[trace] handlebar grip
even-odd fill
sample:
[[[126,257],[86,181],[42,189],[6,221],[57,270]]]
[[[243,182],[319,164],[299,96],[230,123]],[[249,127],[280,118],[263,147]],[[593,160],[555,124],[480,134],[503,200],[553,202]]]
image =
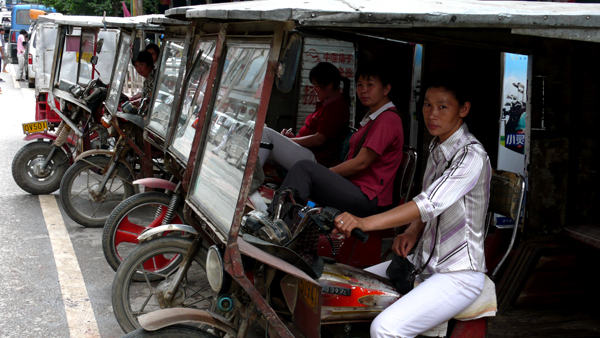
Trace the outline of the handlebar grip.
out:
[[[357,228],[355,228],[351,231],[351,235],[355,236],[357,238],[365,244],[369,237],[369,235],[365,233],[361,230]]]
[[[274,147],[275,146],[271,143],[261,142],[260,144],[260,148],[269,149],[267,150],[272,150]]]

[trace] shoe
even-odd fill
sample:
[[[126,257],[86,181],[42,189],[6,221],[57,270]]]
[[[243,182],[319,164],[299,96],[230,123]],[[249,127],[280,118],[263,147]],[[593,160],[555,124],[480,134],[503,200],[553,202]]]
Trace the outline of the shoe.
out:
[[[5,82],[5,80],[1,79],[0,78],[0,82]]]
[[[9,71],[4,70],[3,73],[9,73]]]
[[[28,80],[25,79],[19,79],[16,81],[20,81],[23,82]]]

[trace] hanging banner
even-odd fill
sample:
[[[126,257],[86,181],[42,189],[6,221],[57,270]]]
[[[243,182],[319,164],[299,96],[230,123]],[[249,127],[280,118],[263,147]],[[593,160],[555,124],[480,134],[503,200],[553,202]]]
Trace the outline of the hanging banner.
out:
[[[505,170],[521,174],[526,176],[525,172],[526,148],[527,115],[528,71],[528,56],[524,55],[508,53],[503,53],[502,60],[503,64],[502,105],[500,120],[500,133],[498,157],[498,169]],[[499,227],[506,226],[511,226],[515,223],[510,219],[497,216],[497,224]]]

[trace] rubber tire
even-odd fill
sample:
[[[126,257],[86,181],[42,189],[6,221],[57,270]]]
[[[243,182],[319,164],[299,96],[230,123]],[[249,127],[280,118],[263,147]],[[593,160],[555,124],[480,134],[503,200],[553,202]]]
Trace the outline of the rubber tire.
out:
[[[173,338],[217,338],[217,337],[199,328],[187,325],[178,324],[163,328],[159,330],[153,331],[147,331],[143,329],[138,329],[133,331],[122,337],[123,338],[160,338],[164,337]]]
[[[75,178],[83,171],[93,166],[85,162],[88,161],[98,166],[103,167],[109,163],[110,158],[106,156],[91,156],[77,162],[67,170],[60,184],[60,200],[64,210],[70,218],[82,226],[92,228],[103,227],[109,216],[96,218],[91,218],[79,213],[73,204],[70,198],[70,189]],[[132,173],[121,163],[118,163],[116,169],[117,175],[125,181],[131,182]],[[125,183],[123,186],[124,188],[124,192],[123,201],[135,193],[133,185]]]
[[[194,240],[180,237],[163,237],[143,243],[133,250],[125,259],[118,268],[113,281],[111,295],[113,311],[116,318],[123,331],[127,333],[140,328],[139,324],[128,315],[130,308],[129,304],[125,304],[129,292],[129,281],[133,276],[137,274],[136,269],[140,262],[144,262],[147,258],[152,257],[161,253],[178,253],[185,255]],[[208,248],[203,245],[194,259],[199,265],[205,269]],[[174,266],[179,267],[179,262],[174,262]]]
[[[65,152],[61,149],[57,150],[53,156],[52,161],[55,163],[61,163],[55,170],[52,176],[52,180],[46,184],[41,185],[37,185],[30,181],[27,176],[26,171],[27,164],[31,159],[40,155],[44,156],[50,153],[52,146],[52,142],[40,141],[29,143],[19,150],[13,159],[12,166],[12,175],[14,180],[20,188],[29,193],[36,195],[45,194],[49,194],[57,190],[60,186],[62,178],[69,167],[69,161]]]
[[[33,81],[30,79],[29,78],[28,84],[28,88],[35,88],[35,78]]]
[[[114,244],[115,235],[122,219],[133,210],[146,204],[158,204],[168,207],[172,196],[165,193],[151,191],[133,195],[122,202],[112,211],[105,223],[102,238],[102,246],[105,258],[113,270],[116,271],[123,260],[118,253]],[[175,212],[179,219],[183,220],[183,202],[176,207]],[[180,201],[185,200],[181,197]]]

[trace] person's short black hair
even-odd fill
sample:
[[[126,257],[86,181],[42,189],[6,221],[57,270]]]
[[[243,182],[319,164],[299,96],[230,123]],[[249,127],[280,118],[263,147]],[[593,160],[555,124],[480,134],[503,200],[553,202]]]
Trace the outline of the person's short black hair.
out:
[[[145,48],[145,51],[149,51],[147,50],[151,49],[155,51],[157,55],[160,55],[160,49],[158,45],[157,44],[151,43],[152,44],[148,44]]]
[[[471,102],[470,92],[471,90],[468,83],[465,78],[464,74],[460,73],[450,72],[444,72],[442,73],[435,73],[428,77],[426,84],[426,89],[433,88],[442,88],[454,95],[458,102],[462,105],[467,102]]]
[[[132,58],[132,63],[135,67],[135,62],[142,62],[147,64],[148,66],[153,67],[154,62],[153,61],[152,55],[147,51],[140,51],[138,54],[137,58],[133,59]]]
[[[355,76],[356,81],[358,81],[359,77],[368,78],[369,76],[379,78],[383,86],[391,85],[391,81],[390,70],[388,67],[383,67],[385,66],[380,63],[373,62],[369,62],[359,66]]]
[[[309,80],[317,82],[320,86],[324,87],[330,84],[333,84],[333,88],[339,88],[341,79],[340,73],[337,67],[332,64],[328,62],[320,62],[314,67],[310,70],[309,75]]]
[[[25,29],[21,29],[19,33],[22,34],[23,34],[27,35],[27,31]]]

